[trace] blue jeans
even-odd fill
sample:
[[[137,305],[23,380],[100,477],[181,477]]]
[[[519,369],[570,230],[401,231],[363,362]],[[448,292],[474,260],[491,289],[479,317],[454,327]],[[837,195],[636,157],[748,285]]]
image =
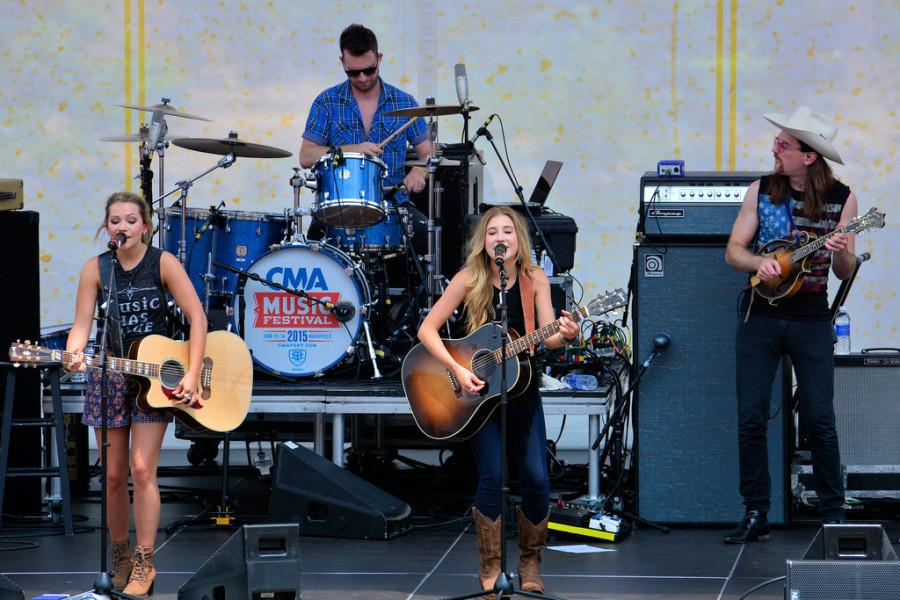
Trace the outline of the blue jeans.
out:
[[[813,481],[820,503],[820,513],[823,518],[843,517],[844,490],[833,404],[834,372],[832,327],[829,321],[795,321],[756,315],[751,315],[747,323],[742,320],[738,326],[736,342],[737,358],[736,381],[737,387],[739,430],[740,488],[747,509],[767,512],[770,505],[770,478],[768,468],[767,437],[771,388],[779,362],[785,354],[790,357],[796,375],[800,417],[809,437],[813,468]],[[786,400],[785,410],[791,410]]]
[[[539,523],[547,516],[549,508],[549,477],[547,463],[547,445],[544,415],[538,391],[532,387],[521,396],[509,399],[507,415],[508,423],[507,437],[510,461],[516,460],[522,492],[522,511],[532,523]],[[500,516],[501,466],[501,446],[500,407],[498,407],[484,426],[470,441],[479,475],[475,506],[481,513],[493,520]]]

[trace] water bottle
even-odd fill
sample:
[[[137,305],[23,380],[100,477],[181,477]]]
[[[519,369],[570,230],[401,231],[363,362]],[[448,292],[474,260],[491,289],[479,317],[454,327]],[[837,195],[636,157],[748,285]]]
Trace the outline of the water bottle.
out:
[[[851,351],[850,326],[850,319],[849,314],[842,305],[835,319],[834,323],[836,338],[836,342],[834,352],[837,355],[848,355]]]
[[[575,373],[569,373],[562,378],[562,382],[564,383],[573,390],[590,391],[596,390],[598,387],[598,382],[597,377],[591,374]]]

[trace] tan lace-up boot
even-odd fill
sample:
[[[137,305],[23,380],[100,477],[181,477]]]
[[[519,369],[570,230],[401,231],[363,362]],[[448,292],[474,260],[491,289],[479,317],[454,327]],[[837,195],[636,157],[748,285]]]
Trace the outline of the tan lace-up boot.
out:
[[[127,594],[135,596],[146,596],[152,593],[153,587],[157,573],[153,565],[153,548],[136,545],[132,559],[133,566],[130,578],[126,587],[123,591]]]
[[[129,540],[119,542],[113,542],[111,554],[111,563],[112,581],[114,589],[121,590],[126,586],[132,571],[132,560]]]

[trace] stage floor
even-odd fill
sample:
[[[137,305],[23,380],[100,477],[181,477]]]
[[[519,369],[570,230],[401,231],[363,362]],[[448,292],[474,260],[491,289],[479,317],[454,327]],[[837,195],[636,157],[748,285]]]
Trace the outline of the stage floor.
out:
[[[719,599],[735,600],[760,582],[785,575],[785,559],[800,559],[818,529],[813,523],[774,530],[770,541],[744,546],[723,545],[724,528],[675,528],[667,535],[653,529],[638,529],[618,544],[596,543],[570,537],[552,536],[550,546],[569,546],[587,544],[601,552],[578,555],[550,549],[544,553],[543,572],[547,593],[572,600]],[[405,599],[429,600],[476,591],[478,562],[473,528],[467,519],[436,528],[435,524],[453,517],[414,514],[412,531],[389,541],[301,537],[301,588],[303,600],[334,599],[355,600]],[[12,538],[26,532],[4,525],[0,547],[6,550],[11,539],[35,543],[35,547],[0,552],[0,572],[24,590],[26,599],[45,593],[77,593],[91,588],[99,566],[99,499],[95,496],[75,502],[77,535],[69,537],[60,534],[33,538]],[[156,552],[157,584],[153,599],[176,599],[179,587],[236,531],[232,528],[206,526],[177,528],[168,535],[164,530],[182,519],[190,519],[202,509],[194,499],[196,490],[215,490],[220,478],[212,475],[201,477],[166,477],[160,480],[164,501]],[[231,490],[237,498],[260,484],[245,468],[232,477]],[[752,600],[784,598],[781,581],[752,594]],[[900,523],[890,521],[884,525],[895,546],[900,532]],[[517,554],[515,539],[509,538],[510,570],[514,571]],[[736,518],[742,509],[735,506]]]

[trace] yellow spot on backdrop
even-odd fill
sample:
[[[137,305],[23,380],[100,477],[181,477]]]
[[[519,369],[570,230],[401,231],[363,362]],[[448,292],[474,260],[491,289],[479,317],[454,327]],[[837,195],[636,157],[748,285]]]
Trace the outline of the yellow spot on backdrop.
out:
[[[52,261],[52,255],[48,254],[42,254],[39,260],[43,263],[48,263]]]
[[[548,59],[545,58],[541,60],[540,72],[544,72],[548,71],[551,67],[552,66],[552,62]]]

